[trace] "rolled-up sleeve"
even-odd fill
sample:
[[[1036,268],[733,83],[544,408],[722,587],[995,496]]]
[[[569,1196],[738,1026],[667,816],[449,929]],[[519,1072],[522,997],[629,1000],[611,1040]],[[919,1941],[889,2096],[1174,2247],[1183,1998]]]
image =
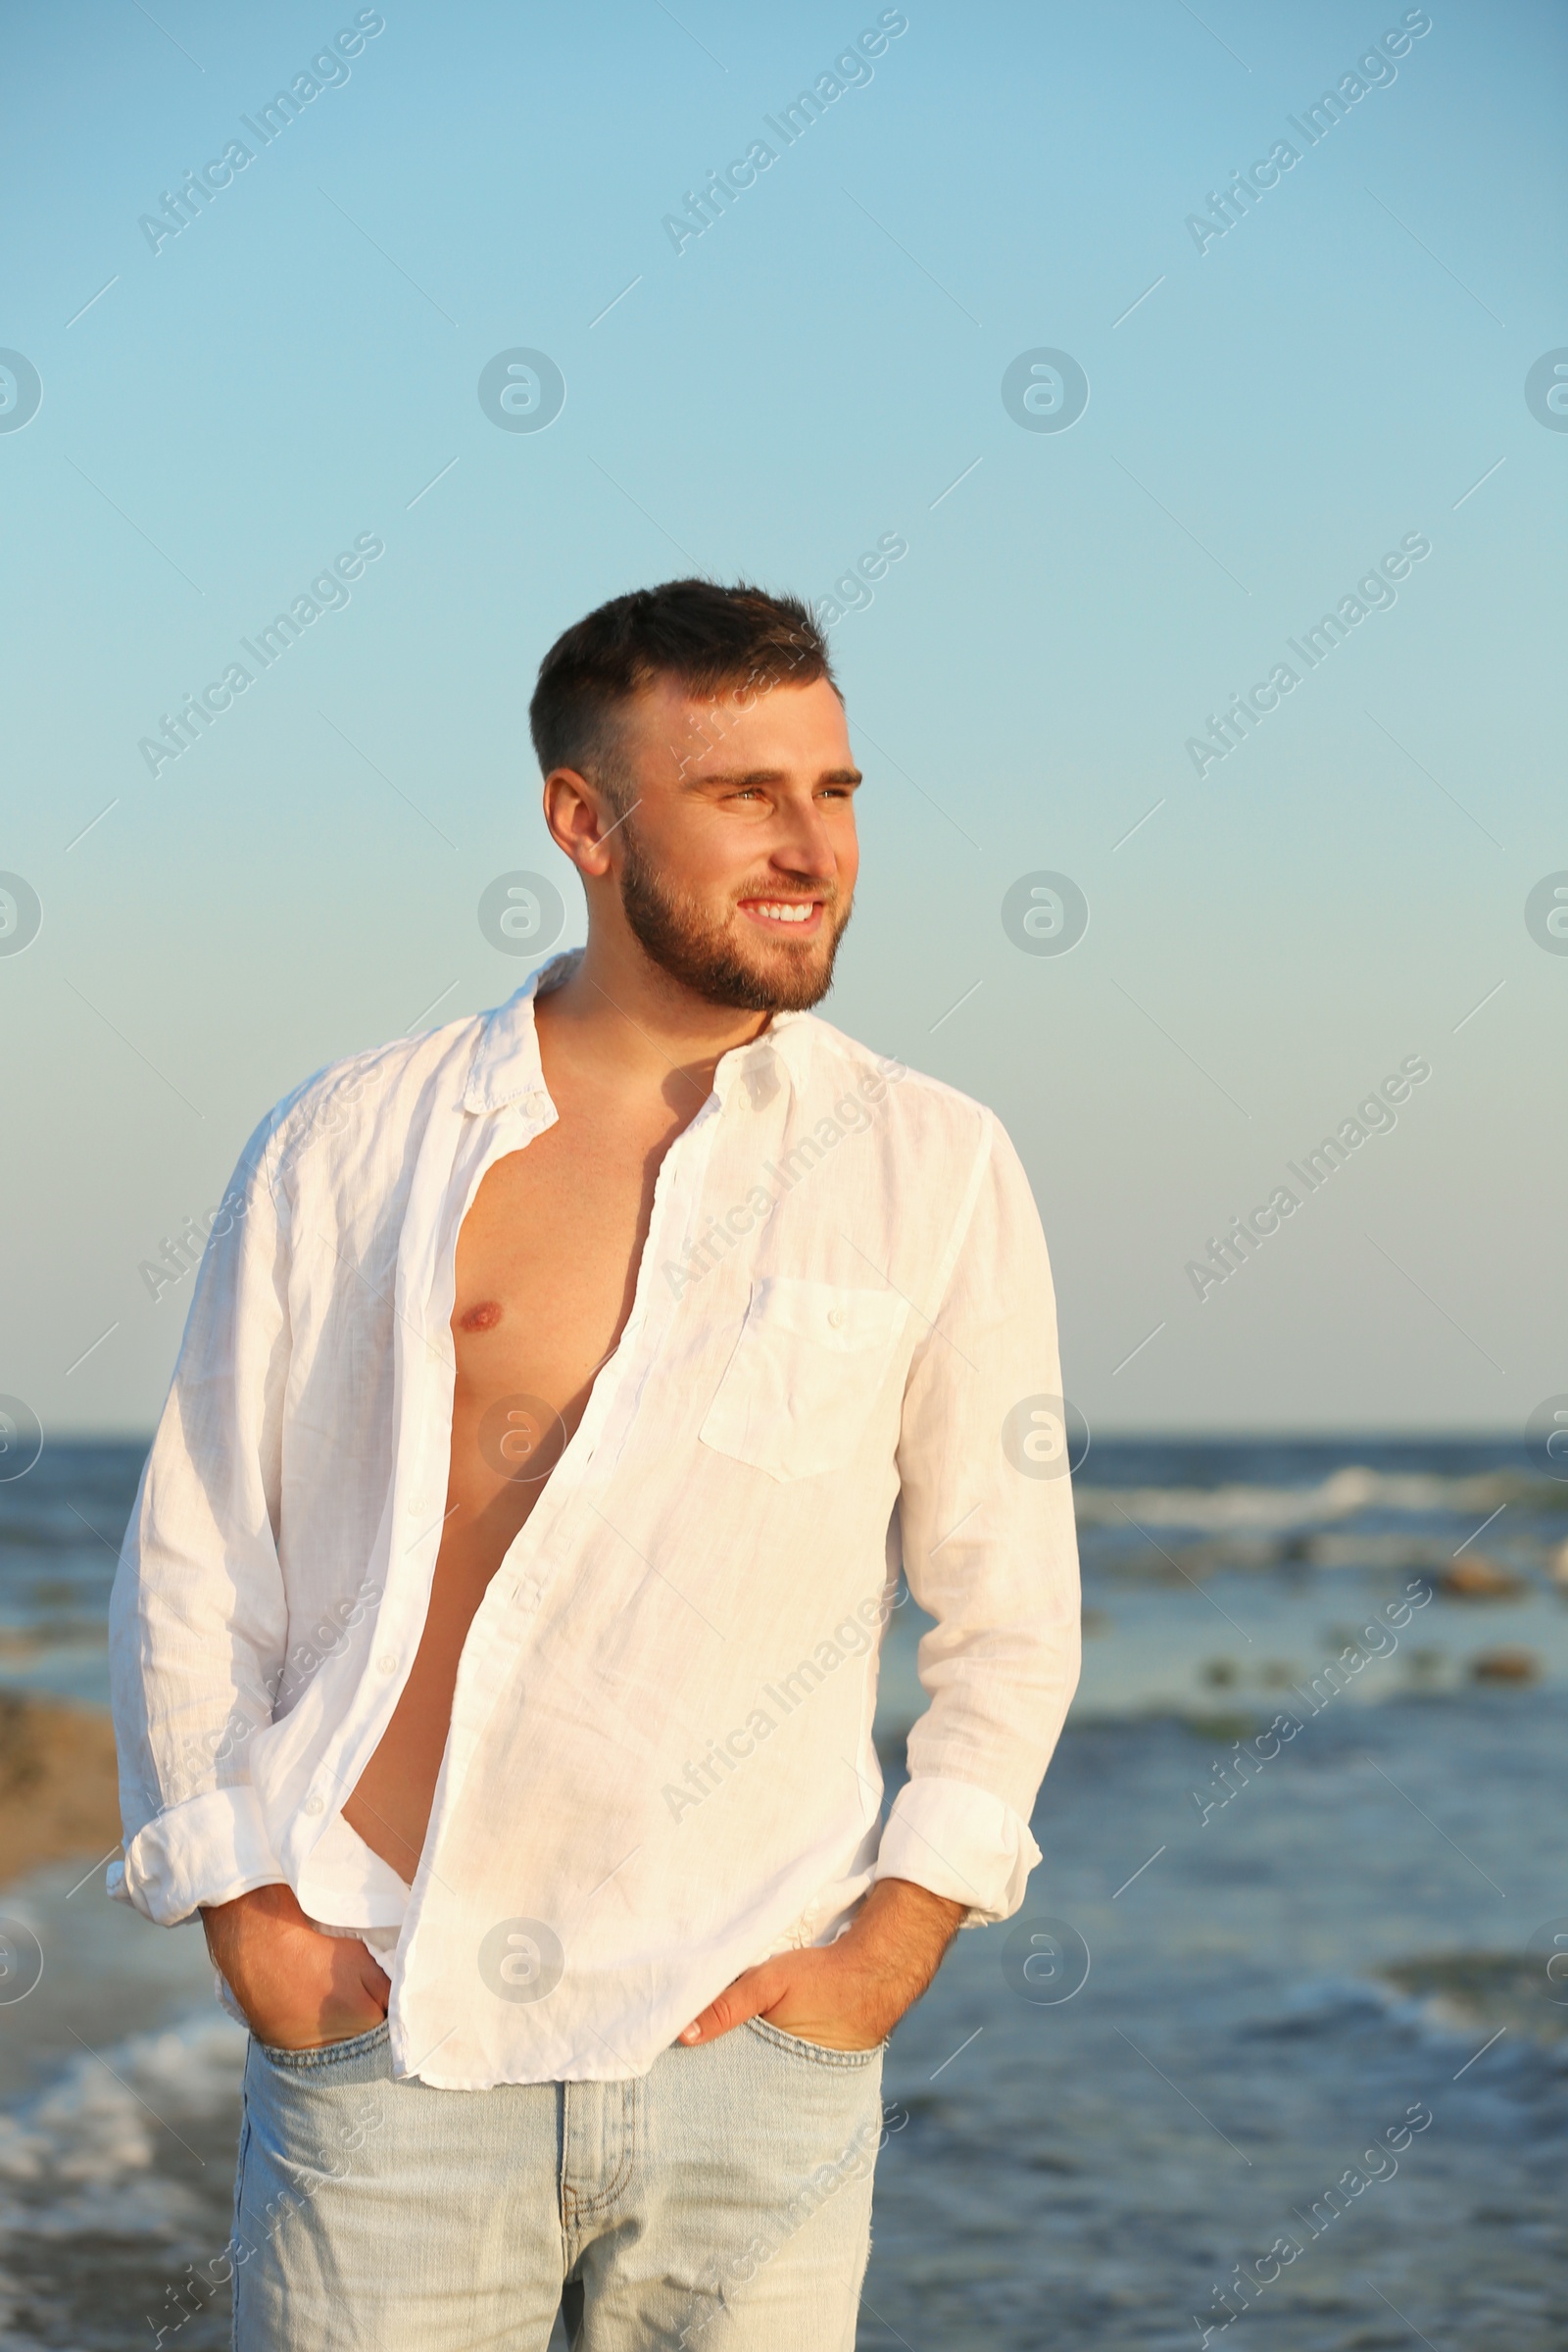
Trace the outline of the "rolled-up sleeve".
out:
[[[905,1878],[967,1906],[964,1926],[986,1925],[1016,1913],[1040,1852],[1027,1824],[1078,1679],[1080,1656],[1079,1580],[1052,1279],[1044,1235],[1026,1175],[1006,1135],[987,1112],[952,1260],[934,1303],[916,1302],[930,1320],[914,1352],[906,1393],[899,1452],[903,1557],[910,1592],[935,1622],[918,1646],[918,1676],[931,1702],[907,1738],[908,1782],[898,1794],[882,1836],[876,1876]]]
[[[199,1271],[172,1385],[141,1480],[111,1600],[110,1652],[125,1855],[109,1873],[109,1890],[165,1926],[285,1875],[273,1852],[250,1774],[250,1741],[270,1721],[285,1652],[287,1617],[278,1549],[283,1413],[290,1350],[287,1220],[276,1187],[275,1116],[253,1136],[213,1225]]]

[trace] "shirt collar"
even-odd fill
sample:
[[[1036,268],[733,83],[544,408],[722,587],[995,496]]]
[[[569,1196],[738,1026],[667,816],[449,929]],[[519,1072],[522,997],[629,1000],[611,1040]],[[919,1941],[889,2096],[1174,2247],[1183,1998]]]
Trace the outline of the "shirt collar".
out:
[[[534,1016],[535,998],[563,984],[579,965],[584,951],[580,948],[550,957],[510,999],[483,1016],[462,1102],[467,1112],[495,1111],[530,1095],[546,1095]]]
[[[767,1028],[747,1045],[730,1050],[717,1061],[712,1088],[722,1107],[735,1093],[754,1111],[765,1110],[785,1083],[798,1084],[803,1075],[809,1031],[805,1014],[781,1010],[772,1015]]]
[[[578,948],[550,958],[507,1001],[484,1015],[462,1100],[466,1111],[492,1112],[532,1095],[546,1096],[535,1019],[536,998],[564,984],[579,966],[584,950]],[[809,1021],[803,1012],[779,1011],[758,1038],[721,1055],[714,1072],[714,1093],[722,1106],[738,1086],[753,1110],[765,1109],[786,1079],[798,1081],[804,1074],[804,1057],[808,1051]]]

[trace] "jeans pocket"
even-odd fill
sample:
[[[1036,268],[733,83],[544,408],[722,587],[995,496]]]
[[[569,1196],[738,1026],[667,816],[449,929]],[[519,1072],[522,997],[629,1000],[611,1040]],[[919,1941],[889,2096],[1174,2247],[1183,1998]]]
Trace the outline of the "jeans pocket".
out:
[[[254,2046],[270,2065],[294,2072],[319,2072],[372,2053],[389,2037],[389,2024],[384,2020],[374,2028],[363,2034],[314,2048],[292,2049],[267,2044],[253,2035]]]
[[[863,2070],[881,2058],[887,2046],[885,2042],[861,2050],[840,2050],[817,2044],[788,2033],[762,2018],[755,2016],[744,2021],[748,2028],[757,2035],[773,2046],[808,2063],[833,2069]]]

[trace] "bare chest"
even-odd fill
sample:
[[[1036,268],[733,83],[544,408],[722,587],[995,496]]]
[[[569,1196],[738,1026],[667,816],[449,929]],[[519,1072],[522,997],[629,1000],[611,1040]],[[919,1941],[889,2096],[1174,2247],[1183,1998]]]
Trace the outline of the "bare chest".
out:
[[[564,1117],[521,1151],[508,1155],[487,1172],[464,1221],[458,1242],[453,1330],[457,1363],[457,1413],[481,1414],[506,1396],[534,1397],[574,1428],[598,1367],[612,1349],[630,1310],[664,1139]]]

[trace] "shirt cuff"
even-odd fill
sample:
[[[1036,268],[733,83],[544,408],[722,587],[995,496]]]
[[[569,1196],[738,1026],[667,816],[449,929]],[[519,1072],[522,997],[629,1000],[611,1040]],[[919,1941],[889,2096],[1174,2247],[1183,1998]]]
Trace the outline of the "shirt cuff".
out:
[[[882,1834],[875,1877],[909,1880],[944,1897],[969,1906],[962,1927],[991,1925],[1012,1916],[1022,1906],[1029,1873],[1043,1858],[1026,1823],[1004,1799],[974,1784],[933,1775],[913,1778],[900,1790]]]
[[[213,1790],[171,1807],[146,1824],[125,1847],[121,1885],[114,1889],[156,1924],[172,1927],[191,1917],[200,1906],[221,1904],[261,1885],[286,1882],[285,1871],[274,1854],[256,1791],[248,1783]]]

